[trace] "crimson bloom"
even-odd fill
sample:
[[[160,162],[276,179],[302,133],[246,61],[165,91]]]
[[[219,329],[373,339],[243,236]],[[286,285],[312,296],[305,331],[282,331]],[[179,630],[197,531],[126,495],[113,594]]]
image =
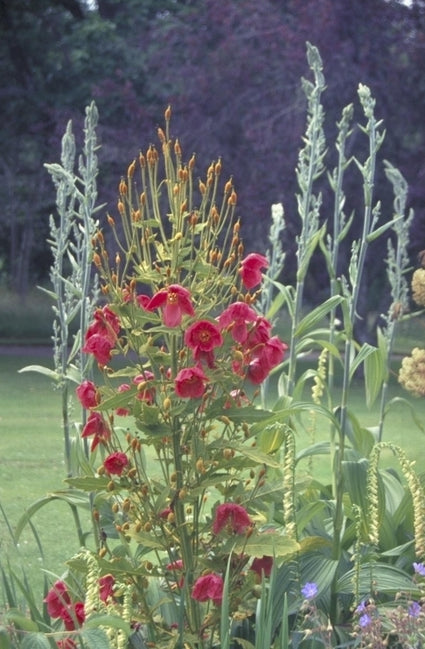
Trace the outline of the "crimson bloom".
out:
[[[99,578],[99,595],[101,600],[106,603],[109,598],[113,596],[113,589],[115,584],[115,580],[113,575],[109,574]]]
[[[185,343],[189,348],[193,350],[195,360],[200,361],[205,359],[209,367],[214,366],[214,360],[213,349],[222,345],[223,339],[219,328],[214,324],[207,320],[201,320],[194,323],[186,330],[184,338]]]
[[[148,310],[153,310],[157,308],[163,308],[163,320],[165,325],[169,327],[175,327],[180,325],[184,314],[194,316],[194,310],[192,305],[190,292],[185,288],[177,284],[173,284],[168,287],[157,292],[151,299],[145,307]]]
[[[267,341],[256,346],[250,353],[252,359],[249,363],[248,367],[247,378],[254,384],[259,384],[263,382],[273,368],[279,364],[283,359],[288,346],[275,335]]]
[[[218,318],[219,325],[222,329],[227,328],[231,331],[232,337],[234,341],[242,344],[245,343],[248,337],[248,332],[247,323],[257,321],[257,314],[247,303],[238,301],[228,306]]]
[[[211,573],[198,578],[195,583],[192,590],[192,596],[196,601],[204,602],[210,599],[217,605],[221,604],[223,593],[223,580],[221,576],[215,573]]]
[[[250,253],[242,260],[239,272],[245,288],[251,289],[260,284],[262,280],[262,269],[268,268],[269,262],[265,256],[257,253]]]
[[[263,574],[267,577],[270,576],[273,564],[273,556],[264,556],[261,558],[255,557],[251,565],[251,569],[261,578]]]
[[[175,390],[177,395],[182,398],[200,398],[204,394],[205,388],[205,384],[208,380],[203,371],[200,367],[195,366],[193,367],[184,368],[179,371],[175,379]]]
[[[107,365],[111,358],[111,350],[113,349],[114,345],[108,337],[102,334],[96,333],[89,334],[89,332],[87,332],[84,345],[82,349],[83,352],[92,354],[100,365]]]
[[[87,409],[93,408],[99,404],[100,400],[96,385],[91,381],[85,379],[76,389],[76,393],[79,400],[82,406]]]
[[[105,459],[103,464],[106,472],[111,475],[116,475],[120,476],[129,463],[129,460],[126,454],[122,452],[114,452]]]
[[[81,436],[84,438],[94,436],[91,447],[91,451],[95,450],[99,443],[104,444],[110,439],[111,432],[101,413],[96,412],[92,412],[89,417],[83,429]]]
[[[63,609],[60,616],[64,622],[65,630],[71,631],[81,626],[85,619],[84,602],[78,601],[72,604]]]
[[[215,511],[215,515],[212,529],[214,534],[218,534],[225,529],[229,532],[239,534],[244,534],[248,528],[252,526],[252,522],[246,510],[242,506],[235,503],[225,503],[218,505]]]
[[[66,583],[62,581],[56,581],[48,592],[43,601],[47,604],[47,613],[53,618],[57,618],[61,617],[62,612],[71,602]]]

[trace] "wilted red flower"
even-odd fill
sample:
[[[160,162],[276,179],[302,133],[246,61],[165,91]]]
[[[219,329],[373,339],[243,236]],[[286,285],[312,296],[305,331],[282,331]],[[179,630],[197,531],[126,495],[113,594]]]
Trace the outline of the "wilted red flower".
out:
[[[263,316],[258,316],[253,327],[249,332],[246,342],[246,347],[253,347],[258,344],[267,342],[270,338],[270,332],[272,328],[272,324]]]
[[[218,505],[215,511],[215,515],[212,529],[214,534],[218,534],[225,529],[231,533],[242,534],[246,532],[247,528],[251,527],[252,522],[246,510],[241,505],[234,503],[225,503]]]
[[[262,275],[261,270],[269,267],[269,260],[264,256],[257,253],[250,253],[242,260],[239,272],[245,288],[251,289],[258,285],[262,282]]]
[[[138,391],[137,398],[149,404],[154,403],[156,391],[154,386],[149,386],[148,382],[156,377],[154,375],[150,370],[146,370],[141,374],[140,374],[133,379],[133,383],[138,386]]]
[[[105,469],[108,474],[120,476],[126,467],[129,463],[128,458],[125,453],[121,452],[114,452],[105,459],[103,464]]]
[[[85,343],[82,349],[83,352],[92,354],[100,365],[105,365],[111,360],[111,350],[113,349],[114,345],[108,337],[102,334],[94,333],[89,334],[88,330],[85,339]]]
[[[245,343],[248,337],[248,332],[247,323],[256,321],[257,315],[255,311],[249,305],[244,302],[235,302],[227,307],[218,318],[219,325],[221,329],[228,328],[231,330],[232,337],[234,341],[242,344]]]
[[[71,602],[71,601],[66,584],[62,581],[56,581],[48,592],[43,601],[47,604],[47,613],[53,618],[61,617],[62,612]]]
[[[113,596],[113,590],[115,582],[114,576],[109,574],[99,578],[99,595],[101,600],[106,603],[109,598]]]
[[[268,375],[272,369],[282,361],[288,346],[275,335],[267,341],[256,346],[251,352],[252,359],[248,366],[247,377],[253,384],[260,384]]]
[[[100,333],[110,338],[110,339],[114,344],[121,327],[120,322],[118,317],[107,305],[102,308],[96,309],[94,316],[94,322],[91,326],[96,333]]]
[[[82,406],[87,409],[95,407],[99,404],[100,400],[96,385],[90,380],[84,380],[76,389],[76,393],[79,400]]]
[[[195,366],[180,370],[175,379],[175,390],[177,395],[182,398],[200,398],[204,394],[205,388],[205,384],[208,380],[201,368]]]
[[[58,649],[77,649],[77,645],[71,637],[67,637],[67,638],[61,640],[57,640],[56,642]]]
[[[273,556],[264,556],[261,558],[255,558],[251,565],[251,570],[257,573],[257,575],[261,578],[263,574],[267,577],[270,576],[273,564]]]
[[[215,573],[211,573],[198,578],[195,583],[192,590],[192,596],[195,600],[203,602],[210,599],[217,605],[221,604],[223,593],[223,580],[221,576]]]
[[[183,314],[194,316],[194,311],[191,300],[190,292],[185,288],[177,284],[173,284],[168,287],[157,292],[151,299],[145,308],[152,311],[156,308],[163,308],[163,320],[165,325],[169,327],[180,326]]]
[[[91,447],[91,451],[95,450],[99,443],[103,444],[110,439],[111,432],[101,413],[96,412],[92,412],[89,417],[83,429],[81,436],[84,438],[94,436]]]
[[[207,320],[202,320],[192,324],[185,333],[184,340],[186,345],[193,350],[195,360],[200,361],[205,359],[209,367],[212,367],[214,363],[213,349],[222,345],[223,341],[220,331],[216,325]]]
[[[65,630],[71,631],[81,626],[85,620],[85,616],[84,603],[79,601],[78,600],[75,604],[71,604],[62,610],[60,617],[64,622]]]
[[[115,411],[118,416],[126,416],[130,414],[130,410],[128,408],[120,407]],[[128,384],[120,384],[122,385],[118,386],[117,391],[118,393],[122,393],[130,390],[131,386]]]

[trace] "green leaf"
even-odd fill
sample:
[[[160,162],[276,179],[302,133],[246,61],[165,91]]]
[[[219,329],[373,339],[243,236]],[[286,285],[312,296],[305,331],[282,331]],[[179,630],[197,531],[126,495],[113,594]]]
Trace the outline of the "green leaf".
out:
[[[21,645],[21,649],[51,649],[51,646],[47,638],[44,634],[40,633],[31,633],[24,636]]]
[[[93,615],[86,619],[84,625],[84,630],[91,629],[95,629],[101,626],[123,631],[127,637],[131,634],[131,629],[130,624],[121,618],[115,615],[105,614],[96,614],[98,615]]]
[[[244,536],[239,537],[236,542],[232,538],[232,543],[236,552],[242,552],[254,557],[260,558],[264,556],[270,556],[281,557],[294,554],[300,550],[300,546],[298,542],[288,537],[276,534],[268,533],[253,533],[248,539]]]
[[[19,373],[30,372],[36,372],[40,374],[44,375],[50,378],[55,381],[60,381],[60,375],[55,371],[49,368],[39,365],[29,365],[31,366],[26,366],[18,371]]]
[[[109,640],[104,630],[98,628],[90,629],[85,629],[85,628],[81,630],[80,634],[83,640],[87,645],[91,649],[111,649],[110,646]]]
[[[315,327],[324,320],[327,314],[337,307],[345,299],[341,296],[337,295],[328,299],[317,307],[303,318],[298,325],[295,332],[295,336],[299,337],[305,334],[309,330]]]
[[[90,504],[87,495],[72,491],[66,491],[62,492],[56,492],[54,493],[39,499],[31,504],[19,520],[15,529],[15,542],[19,539],[23,529],[30,521],[34,514],[41,508],[55,500],[61,500],[72,506],[82,506],[88,509],[90,508]]]
[[[330,442],[324,441],[313,444],[309,446],[297,453],[296,458],[297,463],[304,458],[316,455],[328,455],[330,451]]]
[[[38,627],[35,621],[32,620],[25,616],[20,610],[16,609],[12,609],[6,612],[6,619],[14,624],[17,628],[27,632],[38,632]]]
[[[5,627],[0,627],[0,649],[12,649],[10,642],[10,639],[7,631]]]
[[[379,563],[364,564],[360,567],[359,586],[359,592],[361,597],[368,596],[371,592],[384,593],[395,595],[398,592],[408,592],[410,597],[415,598],[421,596],[421,591],[408,574],[392,565]],[[355,578],[355,570],[350,570],[343,575],[338,581],[336,585],[336,592],[348,595],[352,594],[353,590],[353,581]]]
[[[266,454],[273,453],[279,449],[283,442],[285,437],[285,430],[283,426],[277,422],[267,427],[258,435],[257,445],[260,451]]]
[[[77,489],[81,489],[84,491],[91,491],[106,490],[107,486],[109,483],[109,478],[105,476],[82,476],[80,477],[68,478],[64,481]]]
[[[369,243],[373,241],[378,238],[382,234],[392,227],[399,221],[404,218],[403,215],[401,215],[384,224],[375,230],[371,232],[367,235],[366,240]]]
[[[240,444],[242,445],[234,445],[233,448],[238,452],[257,463],[276,468],[280,468],[280,462],[275,459],[269,455],[265,453],[256,447],[248,446]]]
[[[372,353],[367,356],[364,363],[366,398],[366,402],[368,409],[372,406],[380,392],[382,388],[383,383],[386,378],[387,370],[381,350],[382,349],[375,349]]]

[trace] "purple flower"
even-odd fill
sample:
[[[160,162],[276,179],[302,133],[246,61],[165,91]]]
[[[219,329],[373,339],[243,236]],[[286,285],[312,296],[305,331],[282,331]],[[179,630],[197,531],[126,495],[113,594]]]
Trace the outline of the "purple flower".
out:
[[[372,618],[366,613],[362,615],[359,620],[359,624],[362,629],[368,627],[372,622]]]
[[[301,589],[301,593],[305,599],[310,600],[314,599],[317,595],[318,593],[318,587],[316,583],[312,582],[307,582]]]
[[[422,576],[425,576],[425,566],[423,563],[419,563],[413,562],[413,566],[415,573],[416,573]]]
[[[355,613],[360,615],[367,612],[367,607],[365,602],[363,601],[362,600],[355,610]]]
[[[421,607],[419,603],[415,601],[411,603],[408,610],[409,616],[417,618],[421,612]]]

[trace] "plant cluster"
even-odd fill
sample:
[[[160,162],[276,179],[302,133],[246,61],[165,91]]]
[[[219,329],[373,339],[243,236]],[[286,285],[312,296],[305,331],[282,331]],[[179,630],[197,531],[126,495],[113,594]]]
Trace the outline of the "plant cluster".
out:
[[[299,190],[297,198],[301,228],[297,243],[298,270],[295,287],[285,286],[277,279],[285,256],[278,240],[284,226],[283,207],[272,207],[271,253],[245,252],[242,235],[243,218],[236,218],[237,194],[231,177],[223,181],[222,160],[213,160],[202,179],[195,181],[196,157],[185,160],[179,140],[170,136],[171,108],[165,111],[165,129],[158,129],[159,147],[152,145],[130,164],[119,184],[116,214],[108,214],[105,227],[91,231],[87,240],[102,298],[93,310],[86,284],[79,288],[79,306],[86,316],[77,342],[83,356],[75,366],[75,344],[69,355],[64,343],[54,376],[66,391],[73,381],[83,412],[75,460],[68,463],[71,507],[79,496],[91,506],[93,535],[91,549],[80,530],[82,550],[67,561],[67,574],[53,579],[45,595],[43,614],[32,597],[30,627],[21,611],[6,614],[10,630],[4,645],[92,649],[124,648],[233,649],[394,646],[406,648],[422,640],[424,629],[422,604],[425,549],[425,495],[421,478],[402,449],[383,439],[385,419],[395,404],[388,399],[391,353],[397,324],[407,311],[406,251],[411,214],[406,214],[407,187],[402,175],[387,162],[384,167],[395,194],[393,217],[382,223],[380,203],[373,196],[377,154],[384,137],[369,88],[360,85],[358,95],[366,122],[359,127],[369,146],[368,159],[347,158],[346,151],[352,128],[353,106],[344,107],[337,129],[338,166],[327,174],[335,199],[333,223],[320,221],[321,195],[314,184],[326,172],[322,98],[325,85],[319,51],[308,43],[307,54],[314,80],[302,80],[308,107],[306,135],[296,171]],[[357,343],[355,333],[360,290],[370,243],[388,235],[387,274],[391,303],[377,334],[377,345]],[[343,175],[352,164],[361,175],[364,193],[363,232],[353,245],[344,272],[339,273],[341,246],[354,220],[344,213]],[[329,274],[329,297],[315,309],[305,312],[305,285],[314,255],[321,254]],[[380,395],[378,426],[364,429],[350,408],[350,388],[360,372],[364,378],[366,402],[371,405]],[[317,480],[310,470],[317,455],[329,459],[329,479]],[[69,170],[49,167],[73,191],[80,186]],[[274,317],[287,311],[288,337],[274,333]],[[398,459],[400,470],[382,470],[379,458],[389,451]],[[300,360],[306,353],[317,358],[317,367],[300,371]],[[56,325],[55,340],[66,340],[68,316]],[[312,443],[297,452],[297,433],[308,431]],[[329,441],[315,441],[317,431],[327,431]],[[341,372],[341,390],[336,390],[336,371]]]

